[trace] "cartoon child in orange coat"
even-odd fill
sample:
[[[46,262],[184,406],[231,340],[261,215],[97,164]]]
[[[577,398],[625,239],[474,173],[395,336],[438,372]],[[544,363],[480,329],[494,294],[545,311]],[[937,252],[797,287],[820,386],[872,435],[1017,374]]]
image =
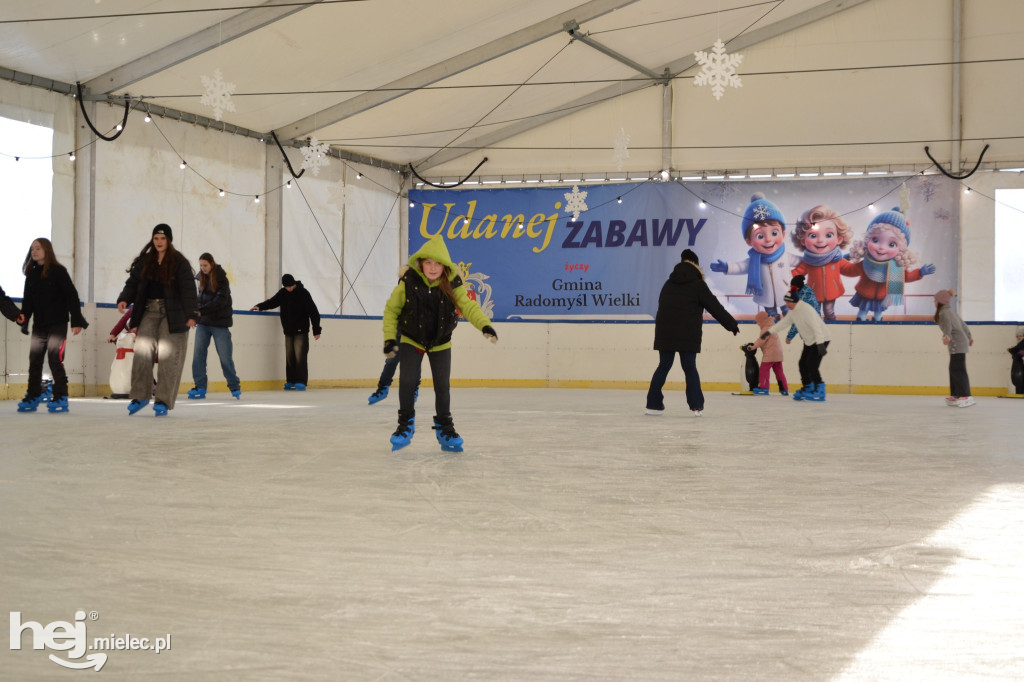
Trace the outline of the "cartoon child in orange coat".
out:
[[[846,292],[840,275],[853,276],[857,266],[843,258],[842,250],[851,242],[852,230],[835,211],[825,205],[819,205],[803,213],[792,234],[793,244],[804,252],[800,264],[792,270],[791,276],[804,275],[808,286],[812,288],[822,308],[824,320],[835,320],[835,301]]]

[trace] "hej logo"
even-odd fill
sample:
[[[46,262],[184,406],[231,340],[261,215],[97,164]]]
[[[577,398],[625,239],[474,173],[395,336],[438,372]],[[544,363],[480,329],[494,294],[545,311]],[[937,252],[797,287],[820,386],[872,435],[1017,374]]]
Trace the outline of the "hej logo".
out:
[[[76,669],[94,668],[98,672],[107,661],[107,654],[103,653],[88,654],[85,661],[76,661],[85,653],[87,646],[86,615],[84,611],[76,611],[75,622],[55,621],[43,627],[40,623],[32,621],[21,623],[21,612],[10,612],[10,650],[21,650],[22,633],[26,630],[30,630],[32,634],[32,648],[38,650],[46,648],[58,651],[67,651],[71,661],[66,661],[52,654],[48,657],[54,662],[65,667]]]

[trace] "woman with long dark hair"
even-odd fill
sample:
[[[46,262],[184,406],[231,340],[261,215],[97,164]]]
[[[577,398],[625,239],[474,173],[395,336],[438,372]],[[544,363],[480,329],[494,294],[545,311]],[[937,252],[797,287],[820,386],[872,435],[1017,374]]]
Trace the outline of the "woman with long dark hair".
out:
[[[68,378],[63,364],[62,351],[67,335],[69,319],[73,335],[77,335],[89,325],[81,313],[81,303],[76,289],[66,268],[56,259],[51,241],[42,237],[33,241],[23,265],[23,271],[26,277],[23,302],[21,312],[25,323],[34,318],[31,334],[28,385],[25,397],[18,405],[18,412],[35,412],[42,399],[42,366],[45,355],[53,377],[52,397],[47,407],[51,413],[68,412]]]
[[[156,416],[166,416],[175,403],[187,348],[188,330],[196,326],[198,304],[193,271],[187,258],[174,248],[172,229],[162,222],[153,228],[152,237],[129,267],[129,276],[117,300],[119,312],[125,313],[129,305],[134,305],[127,328],[138,330],[133,355],[132,378],[128,411],[131,416],[149,404],[151,396],[155,398],[154,409]],[[160,369],[154,394],[153,386],[153,365],[159,347]]]
[[[230,286],[226,272],[214,259],[210,253],[206,252],[199,257],[198,321],[195,338],[192,369],[194,386],[188,393],[188,399],[205,399],[207,390],[207,354],[211,338],[213,339],[227,386],[233,397],[240,399],[240,381],[236,373],[233,361],[233,348],[230,328],[233,322],[233,311]]]

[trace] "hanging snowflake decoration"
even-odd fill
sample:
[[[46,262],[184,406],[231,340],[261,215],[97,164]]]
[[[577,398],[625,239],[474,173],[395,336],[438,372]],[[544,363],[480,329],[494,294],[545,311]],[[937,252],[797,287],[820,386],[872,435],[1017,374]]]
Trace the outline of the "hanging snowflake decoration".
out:
[[[703,67],[694,80],[694,85],[701,86],[711,84],[712,92],[716,100],[721,99],[726,86],[737,88],[742,87],[741,79],[736,73],[736,69],[743,60],[743,54],[730,55],[726,53],[724,44],[719,37],[715,42],[711,52],[699,51],[694,53],[697,63]]]
[[[213,109],[215,120],[220,121],[224,112],[236,112],[236,107],[230,99],[236,88],[236,84],[223,81],[221,70],[219,68],[214,71],[213,77],[201,76],[201,80],[205,90],[201,98],[200,103]]]
[[[339,213],[343,212],[345,206],[354,204],[354,202],[351,190],[346,185],[343,179],[330,188],[330,196],[328,203],[337,207]]]
[[[316,137],[312,137],[309,141],[309,145],[305,147],[300,148],[300,152],[303,158],[303,162],[300,168],[311,170],[314,176],[318,175],[320,168],[329,166],[329,145],[320,142]]]
[[[620,129],[619,133],[615,138],[614,143],[612,159],[617,165],[617,170],[622,170],[624,162],[629,158],[629,154],[628,145],[631,137],[626,133],[624,129]]]
[[[573,221],[578,220],[580,213],[589,209],[586,203],[587,191],[580,191],[577,185],[574,185],[571,193],[563,193],[567,203],[566,202],[564,209],[566,213],[573,213]]]

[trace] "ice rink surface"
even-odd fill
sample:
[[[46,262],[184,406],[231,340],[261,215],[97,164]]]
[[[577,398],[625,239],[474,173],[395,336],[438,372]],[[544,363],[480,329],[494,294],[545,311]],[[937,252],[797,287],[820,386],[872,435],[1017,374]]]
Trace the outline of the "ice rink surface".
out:
[[[709,392],[703,418],[692,417],[679,390],[667,393],[665,415],[644,417],[644,391],[455,388],[451,395],[456,427],[467,443],[462,454],[442,453],[430,428],[432,392],[421,391],[417,433],[409,448],[393,453],[387,440],[396,425],[397,395],[367,407],[370,389],[246,392],[240,403],[216,393],[203,402],[180,399],[168,418],[155,418],[150,409],[128,418],[124,401],[72,398],[70,414],[17,414],[15,401],[0,402],[0,603],[22,629],[19,649],[0,645],[0,680],[68,679],[77,674],[105,680],[512,680],[779,680],[1024,680],[1024,400],[981,399],[968,409],[948,408],[938,397],[831,395],[824,405]],[[168,650],[87,650],[97,638],[168,638]],[[78,628],[43,649],[31,648],[57,620]],[[104,653],[107,658],[99,674],[65,670]]]

